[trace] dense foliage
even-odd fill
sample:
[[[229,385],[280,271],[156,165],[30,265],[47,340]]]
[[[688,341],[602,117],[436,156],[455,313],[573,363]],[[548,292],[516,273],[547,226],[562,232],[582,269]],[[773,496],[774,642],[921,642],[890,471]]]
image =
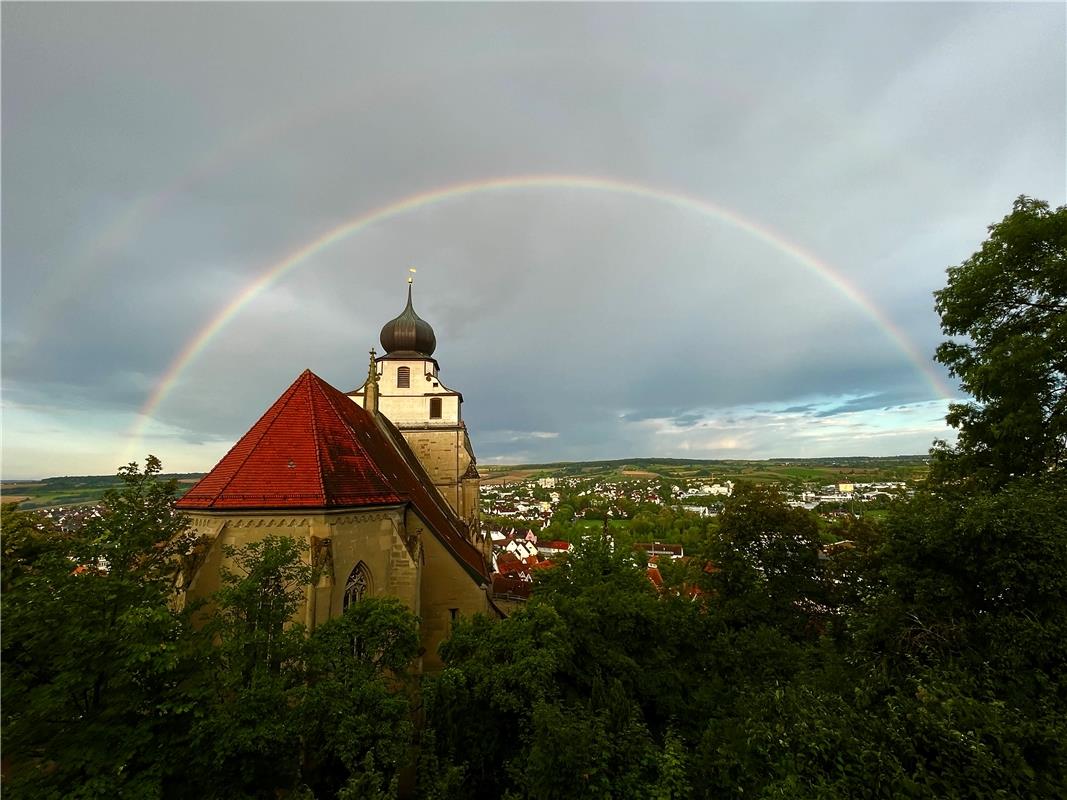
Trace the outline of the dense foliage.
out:
[[[947,287],[935,293],[944,333],[963,338],[947,341],[938,348],[936,358],[960,378],[964,389],[974,398],[971,402],[956,404],[950,409],[949,422],[960,429],[958,448],[943,447],[940,453],[968,477],[995,483],[1064,465],[1067,454],[1067,205],[1051,211],[1047,203],[1022,196],[1016,200],[1011,214],[989,228],[990,234],[978,252],[960,265],[949,269]]]
[[[1038,798],[1067,797],[1067,474],[1063,469],[1063,318],[1067,213],[1022,198],[979,253],[952,271],[938,302],[947,332],[971,336],[938,351],[976,401],[953,409],[948,421],[961,429],[957,445],[940,445],[931,482],[913,495],[888,501],[879,520],[846,518],[834,532],[835,549],[825,548],[813,514],[788,507],[774,489],[740,484],[713,526],[634,507],[633,517],[651,537],[685,536],[688,560],[660,564],[661,586],[650,581],[645,560],[607,526],[582,538],[571,555],[539,576],[532,600],[505,620],[460,618],[442,651],[446,667],[416,688],[409,675],[418,650],[416,620],[394,600],[368,600],[310,633],[291,620],[310,575],[296,542],[272,538],[231,554],[233,567],[207,608],[178,608],[176,572],[193,545],[170,506],[174,485],[155,480],[159,462],[122,470],[123,488],[108,495],[106,514],[75,533],[51,530],[36,518],[7,507],[3,521],[3,696],[5,791],[14,797],[485,798]]]
[[[463,620],[444,650],[448,667],[431,681],[425,696],[437,761],[460,766],[464,779],[451,796],[436,786],[427,796],[556,798],[575,797],[1053,797],[1067,792],[1067,619],[1067,485],[1059,474],[1013,482],[999,493],[934,486],[896,504],[882,530],[862,520],[849,525],[855,547],[821,559],[810,513],[787,508],[771,491],[742,489],[727,505],[719,535],[658,593],[645,576],[644,564],[602,539],[589,538],[558,569],[546,572],[531,604],[502,623]]]
[[[656,591],[628,550],[596,536],[585,539],[563,565],[545,575],[528,607],[499,624],[463,620],[444,649],[446,668],[425,689],[428,722],[424,745],[452,770],[421,775],[426,796],[491,798],[648,797],[692,798],[1067,797],[1067,480],[1063,468],[1067,291],[1067,212],[1022,197],[974,257],[949,271],[948,286],[936,295],[946,333],[970,338],[948,342],[937,353],[976,401],[952,406],[948,421],[960,430],[956,445],[939,444],[932,479],[919,493],[887,503],[881,520],[847,520],[835,533],[850,544],[822,554],[812,515],[787,507],[772,489],[740,486],[685,567],[661,565],[663,589]]]
[[[272,537],[231,554],[235,566],[210,604],[211,612],[178,606],[178,570],[194,542],[184,534],[185,520],[171,511],[175,484],[156,480],[160,462],[150,457],[143,473],[134,464],[122,470],[123,488],[106,494],[105,513],[75,533],[56,531],[33,515],[6,506],[3,521],[3,739],[6,796],[31,798],[210,797],[394,797],[412,734],[408,670],[419,649],[416,620],[397,600],[371,599],[353,605],[343,616],[308,633],[290,621],[310,573],[294,540]]]

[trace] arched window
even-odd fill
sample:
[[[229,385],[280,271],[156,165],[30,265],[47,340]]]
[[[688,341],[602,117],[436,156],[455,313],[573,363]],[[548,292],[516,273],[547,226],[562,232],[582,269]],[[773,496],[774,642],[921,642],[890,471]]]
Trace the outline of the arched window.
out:
[[[440,419],[442,416],[442,399],[438,397],[430,398],[429,418],[434,419]]]
[[[397,371],[397,388],[410,388],[410,368],[406,366],[400,366]]]
[[[355,566],[350,574],[345,587],[343,602],[343,610],[347,610],[349,606],[365,598],[370,591],[370,575],[366,565],[361,561]]]

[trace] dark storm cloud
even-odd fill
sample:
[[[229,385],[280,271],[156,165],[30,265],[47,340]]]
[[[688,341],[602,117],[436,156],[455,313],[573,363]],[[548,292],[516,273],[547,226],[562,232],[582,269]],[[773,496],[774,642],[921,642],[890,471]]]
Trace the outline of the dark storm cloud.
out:
[[[925,360],[941,339],[931,295],[1020,192],[1064,202],[1064,15],[1055,6],[1025,5],[41,4],[8,4],[3,26],[3,353],[5,470],[56,471],[76,440],[79,464],[111,469],[110,438],[122,441],[170,364],[265,270],[347,220],[420,192],[464,181],[521,174],[593,174],[691,195],[752,221],[770,238],[760,239],[719,218],[653,199],[560,187],[473,194],[395,216],[315,253],[224,324],[178,376],[147,430],[147,438],[186,468],[205,468],[307,366],[346,391],[360,384],[380,325],[402,308],[405,268],[417,264],[416,308],[437,330],[443,379],[465,394],[465,415],[482,458],[530,460],[660,454],[777,454],[918,450],[939,434],[930,370],[951,385],[940,366],[921,366],[850,292],[865,296]],[[797,259],[795,247],[807,251],[821,266]]]

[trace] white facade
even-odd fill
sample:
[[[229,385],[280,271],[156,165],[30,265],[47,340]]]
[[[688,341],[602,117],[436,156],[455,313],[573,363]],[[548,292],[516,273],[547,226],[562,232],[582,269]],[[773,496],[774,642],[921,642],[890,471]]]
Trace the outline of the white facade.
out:
[[[431,359],[395,359],[383,358],[378,360],[379,388],[378,409],[392,422],[401,428],[411,425],[426,425],[457,426],[461,421],[461,395],[440,383],[436,362]],[[362,406],[365,400],[362,387],[351,397]]]

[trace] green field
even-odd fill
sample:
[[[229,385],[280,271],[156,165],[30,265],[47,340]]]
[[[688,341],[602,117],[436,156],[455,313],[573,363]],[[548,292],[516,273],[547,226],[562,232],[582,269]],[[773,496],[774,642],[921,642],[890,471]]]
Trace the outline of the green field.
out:
[[[0,494],[3,502],[18,502],[21,509],[26,509],[93,504],[99,502],[106,490],[120,487],[122,483],[117,476],[66,476],[48,478],[38,481],[0,481]],[[202,475],[193,473],[161,475],[164,480],[177,479],[180,485],[188,486]]]
[[[618,481],[648,478],[707,480],[747,480],[764,483],[794,484],[807,483],[827,484],[854,481],[865,482],[889,480],[914,481],[925,477],[927,470],[926,456],[909,456],[806,459],[777,459],[756,461],[734,460],[696,460],[657,458],[641,458],[606,461],[572,462],[504,466],[496,465],[479,467],[485,482],[513,481],[545,477],[581,477]],[[0,492],[5,502],[18,501],[24,509],[97,503],[107,489],[119,487],[121,483],[116,476],[62,476],[33,481],[0,481]],[[161,475],[165,479],[173,478],[187,486],[203,476],[198,473]]]
[[[921,480],[927,474],[927,457],[923,455],[908,456],[825,458],[813,459],[729,460],[638,459],[584,462],[557,462],[542,464],[479,467],[483,476],[490,480],[506,476],[510,479],[550,477],[602,478],[606,480],[631,480],[642,476],[626,473],[647,473],[646,477],[659,477],[669,479],[748,480],[754,482],[788,484],[812,483],[827,484],[846,482],[907,481]]]

